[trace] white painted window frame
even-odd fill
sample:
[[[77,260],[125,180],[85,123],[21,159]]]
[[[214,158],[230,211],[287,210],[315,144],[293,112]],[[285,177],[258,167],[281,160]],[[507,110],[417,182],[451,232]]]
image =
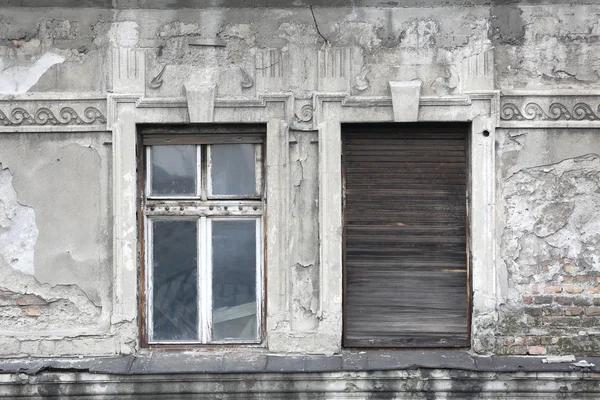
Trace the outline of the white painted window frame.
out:
[[[196,144],[196,190],[195,195],[182,196],[152,195],[152,145],[144,146],[146,178],[144,198],[145,238],[145,286],[144,290],[146,319],[145,327],[148,345],[188,345],[201,344],[205,345],[226,344],[259,344],[262,339],[263,269],[263,238],[262,192],[264,186],[262,180],[263,145],[255,144],[255,184],[256,194],[251,196],[212,196],[210,192],[210,156],[207,157],[207,182],[203,182],[209,190],[206,194],[202,194],[202,146],[206,146],[206,154],[210,154],[211,144]],[[153,340],[153,333],[153,239],[153,223],[157,220],[170,221],[191,220],[196,221],[197,256],[197,272],[198,340]],[[212,261],[212,221],[221,221],[223,220],[254,220],[256,229],[255,292],[256,324],[255,339],[212,340]],[[182,215],[181,210],[177,210],[179,201],[189,201],[204,207],[194,207],[194,211]],[[240,211],[244,208],[252,207],[250,214]],[[162,211],[154,211],[157,205],[165,207]],[[221,207],[214,207],[217,203]]]

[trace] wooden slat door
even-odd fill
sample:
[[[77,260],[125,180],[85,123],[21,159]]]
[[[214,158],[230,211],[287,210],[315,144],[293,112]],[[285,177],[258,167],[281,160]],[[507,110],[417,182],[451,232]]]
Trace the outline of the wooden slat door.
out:
[[[345,220],[344,245],[344,345],[351,347],[469,347],[469,276],[467,252],[467,194],[468,164],[467,135],[470,125],[453,123],[435,124],[343,124],[344,216]]]

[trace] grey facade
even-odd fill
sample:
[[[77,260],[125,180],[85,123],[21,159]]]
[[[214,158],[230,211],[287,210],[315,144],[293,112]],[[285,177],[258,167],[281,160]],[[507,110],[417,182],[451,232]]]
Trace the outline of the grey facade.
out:
[[[0,373],[0,395],[51,398],[106,390],[106,398],[128,395],[155,380],[165,382],[164,393],[226,392],[287,399],[292,392],[312,392],[326,398],[364,398],[370,391],[403,398],[460,398],[509,398],[504,392],[543,392],[537,398],[595,398],[598,387],[594,366],[542,363],[543,357],[571,355],[592,362],[600,350],[600,60],[600,6],[594,1],[469,1],[456,5],[449,1],[379,2],[283,2],[119,1],[8,1],[0,10]],[[470,121],[470,168],[471,348],[449,353],[367,352],[342,348],[342,199],[340,125],[345,122]],[[248,123],[266,123],[265,212],[265,324],[261,345],[216,349],[204,346],[164,354],[140,346],[139,307],[140,235],[137,218],[139,192],[136,147],[137,123]]]

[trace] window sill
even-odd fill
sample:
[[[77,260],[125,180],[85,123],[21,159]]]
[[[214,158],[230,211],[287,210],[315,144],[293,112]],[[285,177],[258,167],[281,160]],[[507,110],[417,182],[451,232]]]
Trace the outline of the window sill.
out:
[[[571,372],[580,370],[568,362],[551,364],[543,363],[544,356],[474,356],[463,350],[388,350],[344,351],[340,354],[328,356],[324,355],[302,355],[274,354],[258,349],[242,349],[235,351],[200,352],[196,351],[164,352],[148,352],[133,356],[97,357],[74,358],[69,357],[0,359],[0,373],[22,373],[31,375],[50,370],[58,371],[65,370],[105,374],[132,375],[208,373],[306,373],[360,371],[383,371],[417,369],[438,369],[480,372]],[[600,371],[600,357],[584,357],[589,362],[595,364],[589,371],[596,372]],[[577,356],[577,361],[583,359]]]

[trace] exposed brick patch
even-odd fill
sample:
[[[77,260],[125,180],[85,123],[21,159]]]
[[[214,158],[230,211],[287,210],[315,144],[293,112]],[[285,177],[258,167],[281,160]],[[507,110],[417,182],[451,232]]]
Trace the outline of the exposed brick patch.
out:
[[[588,287],[587,290],[590,293],[596,294],[600,294],[600,286],[596,286],[594,287]]]

